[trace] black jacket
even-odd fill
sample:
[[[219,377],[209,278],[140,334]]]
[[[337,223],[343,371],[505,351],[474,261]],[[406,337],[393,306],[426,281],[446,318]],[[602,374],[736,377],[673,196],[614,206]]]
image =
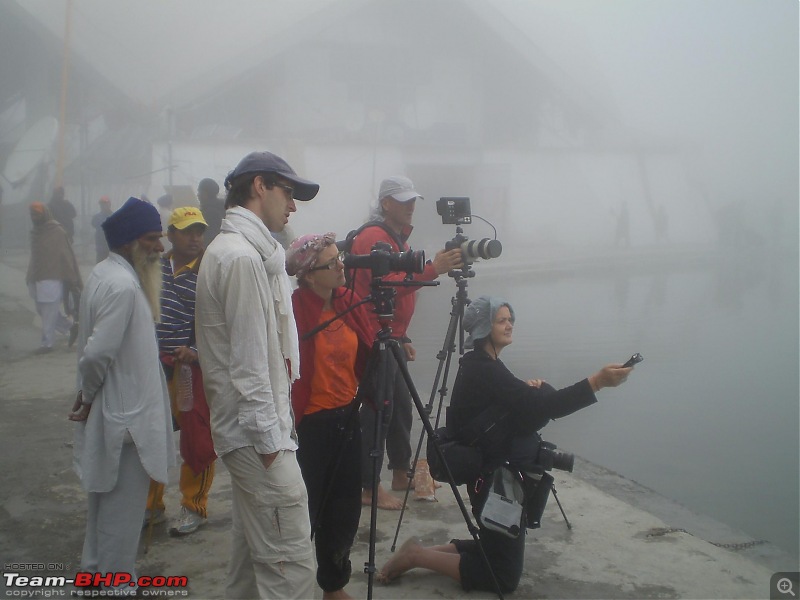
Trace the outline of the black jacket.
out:
[[[499,464],[505,461],[510,452],[512,438],[531,434],[538,431],[552,419],[568,415],[598,401],[587,379],[565,388],[558,390],[545,383],[539,388],[530,387],[526,382],[515,377],[499,359],[493,360],[484,350],[478,349],[467,353],[461,358],[459,370],[454,385],[450,407],[447,412],[447,427],[449,432],[462,442],[469,443],[478,437],[478,445],[482,448],[485,462]]]

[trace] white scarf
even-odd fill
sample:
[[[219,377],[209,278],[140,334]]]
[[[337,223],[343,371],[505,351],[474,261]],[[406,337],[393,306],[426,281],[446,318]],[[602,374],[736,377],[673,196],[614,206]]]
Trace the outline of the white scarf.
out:
[[[278,244],[262,221],[250,210],[238,206],[227,210],[220,229],[241,234],[255,249],[261,255],[268,282],[273,293],[271,303],[267,302],[268,320],[274,319],[277,325],[278,341],[283,358],[289,360],[291,365],[291,382],[299,378],[300,361],[297,329],[292,306],[291,295],[292,291],[290,279],[285,268],[285,252],[282,246]],[[270,356],[268,360],[273,361],[276,357]]]

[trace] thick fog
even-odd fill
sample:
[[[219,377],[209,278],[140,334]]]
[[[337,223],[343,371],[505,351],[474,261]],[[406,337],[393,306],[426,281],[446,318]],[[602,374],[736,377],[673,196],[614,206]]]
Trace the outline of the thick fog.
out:
[[[247,151],[269,149],[287,158],[300,175],[321,183],[318,198],[299,205],[289,224],[295,234],[333,230],[342,237],[365,220],[382,178],[398,173],[410,176],[426,199],[417,202],[412,246],[432,254],[456,234],[435,212],[440,196],[470,196],[472,211],[492,223],[505,247],[501,257],[476,264],[469,295],[502,294],[514,304],[519,320],[505,361],[521,377],[543,377],[560,388],[639,351],[646,357],[624,387],[601,392],[599,405],[547,428],[545,438],[759,538],[769,539],[798,554],[798,4],[793,0],[464,0],[270,0],[143,0],[73,0],[70,23],[71,77],[94,86],[89,98],[73,82],[66,142],[66,193],[81,210],[81,239],[92,240],[88,220],[101,194],[110,194],[116,207],[130,194],[156,198],[168,192],[191,204],[199,180],[209,176],[219,183]],[[0,93],[0,168],[28,127],[44,116],[57,119],[67,1],[8,0],[13,17],[34,30],[48,56],[28,65],[26,55],[3,52],[4,89]],[[426,397],[455,287],[445,276],[436,290],[422,290],[411,334],[420,348],[411,372]],[[14,186],[1,179],[7,209],[34,200],[32,179]],[[134,131],[148,142],[136,169],[121,159],[131,138],[110,131]],[[55,137],[49,138],[40,190],[48,196],[57,177]],[[493,228],[478,220],[463,228],[470,238],[494,237]]]

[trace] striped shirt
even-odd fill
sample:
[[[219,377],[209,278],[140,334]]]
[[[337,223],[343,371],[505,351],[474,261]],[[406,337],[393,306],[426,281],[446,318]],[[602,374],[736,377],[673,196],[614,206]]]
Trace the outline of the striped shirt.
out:
[[[172,352],[182,346],[195,347],[193,332],[194,328],[197,272],[200,261],[200,256],[174,273],[170,256],[164,256],[161,260],[162,273],[161,310],[161,321],[156,326],[156,330],[160,352]]]

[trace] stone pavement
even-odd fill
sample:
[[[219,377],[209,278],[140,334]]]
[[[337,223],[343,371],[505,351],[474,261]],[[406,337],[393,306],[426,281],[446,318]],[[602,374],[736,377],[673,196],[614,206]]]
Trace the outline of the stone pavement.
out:
[[[546,509],[542,529],[531,531],[527,541],[525,574],[514,598],[770,598],[770,577],[775,571],[798,571],[797,561],[769,544],[758,544],[736,551],[712,544],[753,542],[745,534],[692,512],[604,468],[578,459],[574,474],[553,471],[560,499],[573,527],[569,531],[552,497]],[[66,419],[74,394],[75,353],[62,341],[55,352],[37,357],[30,352],[38,346],[38,324],[24,286],[24,258],[6,256],[0,264],[0,449],[4,458],[3,484],[0,488],[0,551],[5,573],[16,572],[26,576],[73,576],[78,569],[85,521],[85,495],[71,469],[72,426]],[[155,527],[151,539],[142,541],[138,575],[187,576],[188,590],[171,590],[176,597],[224,598],[224,583],[230,543],[230,479],[220,460],[210,500],[208,523],[186,538],[170,538],[165,525]],[[449,487],[437,489],[437,503],[410,499],[397,543],[414,536],[426,544],[442,544],[454,537],[469,538],[469,533]],[[435,573],[411,571],[389,585],[374,584],[374,598],[494,598],[493,593],[464,593],[456,583]],[[362,570],[368,556],[369,508],[365,508],[352,556],[354,575],[346,590],[356,598],[367,597],[367,579]],[[380,568],[390,556],[399,512],[378,511],[376,568]],[[166,493],[168,515],[176,517],[180,508],[176,482]],[[20,597],[20,590],[6,585],[4,577],[0,597]],[[60,589],[41,590],[40,595],[60,596]]]

